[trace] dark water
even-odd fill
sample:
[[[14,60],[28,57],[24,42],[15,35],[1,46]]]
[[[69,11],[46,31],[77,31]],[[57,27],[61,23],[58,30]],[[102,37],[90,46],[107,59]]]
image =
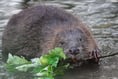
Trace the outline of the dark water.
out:
[[[4,30],[4,27],[10,18],[13,14],[17,13],[23,9],[32,6],[34,6],[39,4],[54,5],[65,8],[65,10],[66,10],[72,13],[80,18],[91,28],[95,38],[96,38],[97,41],[99,46],[102,51],[101,55],[106,55],[118,52],[118,0],[30,0],[32,1],[24,0],[0,0],[0,39],[1,39],[3,30]],[[106,58],[100,60],[99,66],[81,66],[83,67],[72,69],[74,70],[69,70],[67,74],[60,78],[63,79],[118,79],[118,55],[117,55],[115,56],[114,56]],[[3,64],[4,64],[1,59],[1,52],[0,54],[0,79],[16,79],[12,76],[9,75],[6,71]],[[27,75],[26,74],[24,75],[20,74],[23,75],[17,78],[18,79],[30,79],[30,77],[23,77]],[[1,40],[0,41],[0,50],[1,48]]]

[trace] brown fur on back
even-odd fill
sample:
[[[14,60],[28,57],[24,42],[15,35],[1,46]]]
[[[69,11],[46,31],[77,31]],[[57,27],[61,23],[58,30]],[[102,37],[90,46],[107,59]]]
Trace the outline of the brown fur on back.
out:
[[[29,59],[32,58],[40,56],[43,54],[47,53],[48,51],[49,50],[55,47],[56,39],[56,35],[60,32],[62,32],[69,29],[77,29],[77,28],[81,30],[87,38],[87,42],[88,42],[87,46],[88,46],[87,50],[90,51],[91,51],[97,47],[97,46],[93,37],[90,31],[86,26],[86,25],[82,23],[79,19],[75,18],[74,16],[60,8],[55,7],[51,6],[44,6],[40,5],[32,8],[26,9],[17,14],[12,17],[5,28],[5,30],[3,34],[2,42],[2,46],[3,54],[11,53],[14,54],[22,56],[24,56]]]

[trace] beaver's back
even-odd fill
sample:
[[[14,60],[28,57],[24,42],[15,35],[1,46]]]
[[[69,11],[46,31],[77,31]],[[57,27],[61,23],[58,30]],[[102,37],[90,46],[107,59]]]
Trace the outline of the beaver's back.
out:
[[[16,55],[23,56],[29,59],[40,56],[44,53],[47,53],[48,51],[56,46],[56,42],[58,42],[61,40],[56,41],[56,38],[57,34],[69,30],[79,29],[79,36],[83,36],[85,37],[87,41],[85,41],[88,48],[86,48],[88,54],[88,52],[90,52],[95,51],[93,50],[97,48],[97,46],[92,35],[89,30],[86,26],[85,24],[84,24],[79,20],[69,13],[68,13],[65,11],[63,9],[51,6],[47,6],[42,5],[26,9],[17,14],[12,17],[5,28],[5,30],[3,34],[2,43],[2,50],[3,56],[7,55],[9,53],[15,54]]]
[[[37,53],[42,52],[43,44],[45,44],[45,41],[51,38],[53,38],[54,32],[56,30],[60,30],[55,28],[62,28],[60,29],[69,28],[66,26],[71,26],[75,19],[76,22],[76,18],[70,14],[59,8],[58,8],[51,6],[37,6],[35,7],[24,10],[17,14],[12,17],[5,28],[5,30],[3,34],[2,45],[3,54],[11,53],[13,54],[22,55],[28,58],[32,58],[37,56]],[[45,46],[44,48],[46,48]]]

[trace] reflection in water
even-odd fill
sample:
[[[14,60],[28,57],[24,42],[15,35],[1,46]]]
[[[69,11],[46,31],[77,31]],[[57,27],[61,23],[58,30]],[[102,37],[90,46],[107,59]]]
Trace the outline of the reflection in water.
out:
[[[3,29],[4,31],[4,27],[12,15],[19,12],[20,10],[28,7],[37,5],[42,4],[51,5],[55,5],[64,8],[68,11],[72,13],[77,16],[79,15],[79,16],[86,24],[90,26],[95,37],[102,52],[101,54],[104,55],[114,53],[118,51],[118,2],[116,2],[117,0],[114,3],[114,0],[1,0],[0,3],[0,38],[1,40]],[[101,79],[118,79],[118,60],[118,56],[115,56],[111,57],[105,58],[101,60],[99,66],[90,66],[86,65],[82,67],[73,69],[66,72],[65,76],[61,76],[62,79]],[[25,77],[26,75],[27,74],[22,74],[21,73],[22,77],[18,78],[13,78],[13,76],[9,76],[4,67],[3,63],[1,59],[1,53],[0,55],[0,79],[26,79],[26,78],[30,79],[31,78]],[[0,39],[0,43],[1,45],[1,41]],[[0,44],[0,48],[1,50],[1,46]],[[57,77],[57,79],[59,78],[61,77]]]
[[[99,65],[94,65],[96,64],[92,65],[94,64],[85,64],[80,67],[78,68],[71,69],[67,71],[66,72],[64,76],[58,76],[57,79],[90,79],[95,78],[96,79],[96,77],[100,77],[100,74],[98,73],[99,71]],[[99,74],[96,74],[97,73]]]

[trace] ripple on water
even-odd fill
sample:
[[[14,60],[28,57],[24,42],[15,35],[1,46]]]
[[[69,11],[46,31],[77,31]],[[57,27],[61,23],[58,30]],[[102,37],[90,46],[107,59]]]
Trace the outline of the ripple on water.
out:
[[[40,4],[41,3],[50,5],[54,5],[65,8],[67,10],[71,12],[75,15],[80,16],[80,17],[88,26],[89,24],[91,29],[92,27],[92,31],[94,35],[94,36],[98,42],[98,44],[101,50],[102,50],[101,54],[104,55],[110,54],[118,51],[118,3],[113,3],[113,0],[75,0],[67,0],[69,1],[63,0],[38,0],[35,2],[32,0],[28,3],[32,5],[31,6]],[[100,63],[100,67],[96,69],[98,70],[86,69],[80,70],[80,71],[76,73],[76,77],[74,77],[74,78],[81,79],[118,79],[118,63],[117,65],[118,60],[118,56],[113,56],[115,57],[112,57],[101,59]],[[0,39],[1,39],[3,30],[4,30],[4,27],[8,21],[11,16],[12,15],[17,13],[22,10],[19,8],[25,7],[22,5],[27,5],[25,4],[21,4],[23,3],[22,1],[24,0],[0,0]],[[1,59],[1,52],[0,55],[0,79],[15,79],[12,77],[8,76],[3,64],[4,64]],[[69,76],[65,79],[73,79],[73,75]],[[0,41],[0,50],[1,48],[1,40]],[[74,72],[76,72],[75,69]],[[40,2],[37,2],[38,1]]]

